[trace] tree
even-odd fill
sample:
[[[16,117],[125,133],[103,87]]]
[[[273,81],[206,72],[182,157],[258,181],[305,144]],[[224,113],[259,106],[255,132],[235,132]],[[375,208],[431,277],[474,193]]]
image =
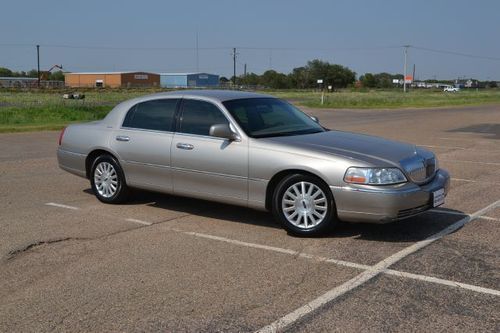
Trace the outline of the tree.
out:
[[[242,75],[240,76],[238,81],[242,84],[248,86],[259,86],[260,76],[254,73],[247,73],[247,75]]]
[[[27,77],[31,77],[34,78],[38,77],[38,71],[34,69],[33,69],[28,72],[27,73]]]
[[[49,78],[49,80],[60,81],[64,81],[64,76],[63,72],[59,70],[59,71],[54,72],[50,73]]]
[[[324,85],[331,85],[335,88],[344,88],[354,83],[355,79],[356,73],[352,71],[348,68],[341,65],[335,64],[331,64],[328,62],[315,59],[316,60],[309,61],[305,69],[309,74],[307,82],[308,87],[313,87],[317,86],[317,80],[322,78]]]
[[[372,88],[373,88],[377,86],[377,81],[375,77],[372,73],[366,73],[366,74],[359,78],[362,83],[363,87]]]
[[[269,70],[265,72],[264,72],[260,79],[260,84],[267,87],[275,89],[282,89],[289,88],[290,86],[286,75],[282,73],[279,73],[273,70]]]
[[[0,77],[9,77],[13,76],[13,72],[10,69],[6,68],[0,67]]]
[[[498,86],[497,82],[495,81],[490,81],[487,83],[487,87],[492,88],[497,88]]]

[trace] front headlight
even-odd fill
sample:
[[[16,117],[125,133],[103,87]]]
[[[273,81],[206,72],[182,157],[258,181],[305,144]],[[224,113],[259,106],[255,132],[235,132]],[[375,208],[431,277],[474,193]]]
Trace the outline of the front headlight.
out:
[[[363,184],[372,185],[385,185],[402,183],[408,181],[400,169],[396,168],[371,168],[351,167],[347,169],[343,180],[347,183]]]

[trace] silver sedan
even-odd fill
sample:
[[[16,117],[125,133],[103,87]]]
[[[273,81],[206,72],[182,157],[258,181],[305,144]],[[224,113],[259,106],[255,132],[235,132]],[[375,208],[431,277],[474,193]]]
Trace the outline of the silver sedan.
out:
[[[126,101],[116,106],[102,121],[71,125],[61,132],[57,154],[60,167],[69,172],[89,179],[96,198],[105,203],[119,203],[125,201],[132,188],[136,188],[239,205],[272,212],[285,229],[294,234],[309,235],[325,231],[339,221],[386,223],[416,215],[444,203],[449,187],[449,173],[439,167],[435,155],[431,152],[413,145],[365,135],[326,129],[314,118],[307,115],[285,101],[265,95],[246,92],[201,90],[160,93]]]

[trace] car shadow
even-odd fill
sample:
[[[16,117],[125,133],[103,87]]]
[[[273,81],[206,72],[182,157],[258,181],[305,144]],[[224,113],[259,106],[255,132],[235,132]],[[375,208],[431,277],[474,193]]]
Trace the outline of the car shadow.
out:
[[[428,211],[416,216],[411,217],[406,219],[385,224],[359,223],[354,223],[340,222],[335,229],[323,237],[335,237],[339,238],[346,237],[364,240],[390,242],[415,242],[423,240],[441,231],[451,225],[465,218],[466,214],[458,210],[446,209],[440,209],[439,212],[435,211]]]
[[[363,240],[387,242],[414,242],[422,240],[440,231],[462,219],[466,216],[462,211],[441,208],[437,211],[428,211],[420,215],[408,218],[407,219],[386,224],[358,223],[349,223],[340,221],[332,230],[322,235],[309,238],[350,238]],[[123,205],[143,205],[208,218],[217,219],[250,225],[263,226],[278,229],[283,229],[274,219],[271,213],[259,211],[253,209],[208,201],[153,192],[135,190],[131,198]],[[92,189],[85,189],[85,193],[93,195]]]

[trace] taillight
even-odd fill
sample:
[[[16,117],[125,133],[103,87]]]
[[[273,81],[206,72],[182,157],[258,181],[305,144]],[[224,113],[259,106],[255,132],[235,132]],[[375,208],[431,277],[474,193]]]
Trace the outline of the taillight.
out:
[[[62,141],[66,128],[65,126],[61,131],[60,133],[58,142],[59,146],[62,144]]]

